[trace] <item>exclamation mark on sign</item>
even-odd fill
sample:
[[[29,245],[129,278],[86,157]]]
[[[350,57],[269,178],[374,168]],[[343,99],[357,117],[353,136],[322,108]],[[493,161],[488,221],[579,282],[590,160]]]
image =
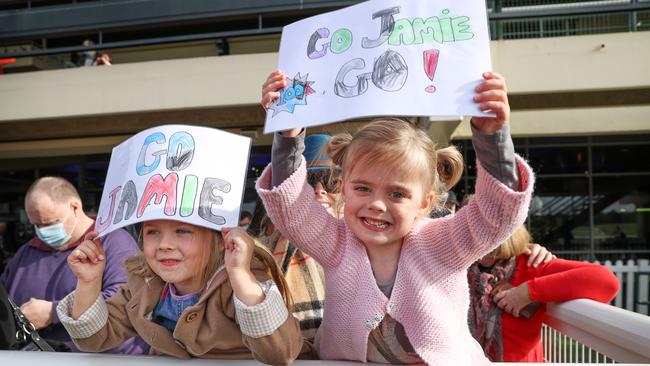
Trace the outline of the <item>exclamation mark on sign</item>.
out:
[[[432,50],[427,50],[423,52],[424,65],[425,73],[432,82],[435,75],[435,72],[437,68],[439,56],[439,50],[435,49],[430,49]],[[429,93],[433,93],[436,91],[436,87],[434,85],[430,85],[425,88],[425,91]]]

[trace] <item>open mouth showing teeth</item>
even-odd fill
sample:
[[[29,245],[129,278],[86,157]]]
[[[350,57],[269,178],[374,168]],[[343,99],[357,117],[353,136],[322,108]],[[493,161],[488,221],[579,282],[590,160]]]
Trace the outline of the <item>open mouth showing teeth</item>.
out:
[[[387,227],[388,227],[389,224],[386,222],[385,221],[373,220],[366,218],[365,217],[364,222],[365,224],[378,228],[383,229]]]

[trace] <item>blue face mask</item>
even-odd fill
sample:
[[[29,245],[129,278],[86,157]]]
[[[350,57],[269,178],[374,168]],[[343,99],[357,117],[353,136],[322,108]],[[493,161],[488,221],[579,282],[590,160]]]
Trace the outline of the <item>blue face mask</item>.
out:
[[[34,226],[38,238],[45,242],[49,246],[56,249],[62,246],[70,239],[70,235],[65,231],[63,223],[56,224],[40,228]]]
[[[36,226],[34,226],[37,237],[49,246],[55,249],[59,248],[69,241],[71,236],[65,230],[63,222],[59,223],[40,228]],[[76,218],[75,220],[75,227],[76,225]],[[74,231],[74,225],[73,228]]]

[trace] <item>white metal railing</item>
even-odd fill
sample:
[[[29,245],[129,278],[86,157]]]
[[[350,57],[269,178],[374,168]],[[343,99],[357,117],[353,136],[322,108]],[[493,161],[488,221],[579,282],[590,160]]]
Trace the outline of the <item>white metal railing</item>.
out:
[[[545,322],[548,326],[558,331],[560,335],[553,334],[549,330],[545,340],[544,349],[547,362],[579,363],[605,363],[609,361],[636,363],[650,363],[650,317],[613,306],[586,299],[579,299],[557,304],[548,304]]]
[[[603,263],[595,262],[609,268],[616,276],[621,285],[621,289],[611,304],[617,307],[642,314],[649,315],[648,294],[650,287],[650,260],[642,259],[637,262],[630,260],[626,262],[619,260],[613,263],[608,260]],[[542,337],[544,348],[544,357],[547,363],[614,363],[615,359],[572,338],[568,335],[544,323],[542,330]]]
[[[547,305],[546,324],[561,334],[550,336],[551,330],[548,330],[544,345],[547,362],[574,363],[609,363],[613,361],[627,363],[650,363],[650,317],[613,306],[586,299],[580,299],[562,303]],[[154,366],[177,365],[181,363],[197,366],[220,365],[235,365],[239,366],[260,365],[255,361],[178,360],[173,358],[156,356],[137,356],[75,353],[59,353],[0,351],[0,359],[3,365],[41,366],[45,363],[50,365],[83,366],[91,364],[97,366],[120,364],[122,366],[144,366],[148,364]],[[352,365],[360,363],[340,361],[303,361],[299,360],[294,363],[299,366],[319,365]],[[504,363],[495,363],[495,365],[507,365]]]

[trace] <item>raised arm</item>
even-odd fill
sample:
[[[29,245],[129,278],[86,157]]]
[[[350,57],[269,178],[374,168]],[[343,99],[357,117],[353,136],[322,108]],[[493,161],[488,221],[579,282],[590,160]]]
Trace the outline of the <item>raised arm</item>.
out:
[[[96,232],[90,232],[83,241],[68,257],[68,263],[72,271],[77,277],[77,286],[74,292],[70,294],[60,301],[56,310],[59,319],[66,329],[77,346],[82,350],[94,352],[99,352],[114,348],[133,336],[137,335],[130,325],[126,315],[125,306],[130,296],[128,290],[124,287],[112,296],[108,305],[102,295],[102,282],[106,259],[103,245]]]
[[[98,236],[98,232],[92,232],[87,235],[85,239],[68,257],[68,265],[77,278],[77,282],[71,316],[75,320],[91,306],[96,301],[102,290],[102,285],[103,273],[106,265],[105,254],[102,243]]]
[[[272,152],[271,156],[272,162],[272,186],[277,187],[299,168],[305,148],[304,144],[305,134],[304,129],[295,129],[291,130],[275,133],[272,146]]]
[[[497,115],[493,118],[474,117],[471,122],[472,136],[472,142],[478,159],[489,173],[512,190],[519,190],[520,185],[518,171],[516,166],[514,146],[510,134],[509,118],[510,114],[509,102],[507,96],[507,88],[505,80],[499,73],[487,72],[483,74],[485,81],[477,86],[474,100],[482,111],[492,111]]]
[[[272,148],[272,187],[278,186],[295,171],[298,169],[304,149],[304,138],[305,136],[303,128],[296,128],[275,133]],[[262,97],[261,104],[266,110],[273,101],[277,100],[280,96],[279,90],[287,86],[286,76],[280,71],[276,70],[269,75],[262,88]]]
[[[343,230],[343,224],[329,214],[315,199],[313,188],[306,183],[306,165],[303,157],[305,132],[301,127],[276,133],[273,141],[271,166],[266,168],[256,185],[259,194],[263,201],[269,216],[276,227],[281,231],[283,235],[298,247],[311,255],[322,265],[332,264],[339,260],[342,251],[336,248],[337,231]],[[279,97],[278,89],[286,85],[285,76],[277,70],[269,76],[264,84],[263,89],[262,105],[266,108],[275,99]]]
[[[286,305],[277,287],[272,280],[266,279],[266,273],[261,273],[254,274],[251,264],[253,254],[254,240],[241,228],[225,228],[221,230],[224,235],[225,251],[225,263],[231,285],[233,290],[236,316],[243,335],[243,342],[250,350],[255,359],[268,364],[289,364],[298,356],[302,346],[302,339],[297,319],[290,315]],[[271,258],[270,263],[275,264]]]
[[[498,73],[488,72],[483,75],[485,81],[477,87],[474,100],[482,111],[493,111],[496,117],[474,117],[472,121],[473,141],[477,155],[477,171],[476,194],[467,206],[461,209],[454,216],[427,223],[422,232],[429,242],[436,242],[446,247],[433,251],[424,247],[422,255],[434,255],[438,261],[457,270],[462,270],[497,246],[511,234],[525,220],[532,190],[534,177],[530,168],[522,159],[516,157],[509,132],[509,120],[510,110],[507,97],[505,80]]]

